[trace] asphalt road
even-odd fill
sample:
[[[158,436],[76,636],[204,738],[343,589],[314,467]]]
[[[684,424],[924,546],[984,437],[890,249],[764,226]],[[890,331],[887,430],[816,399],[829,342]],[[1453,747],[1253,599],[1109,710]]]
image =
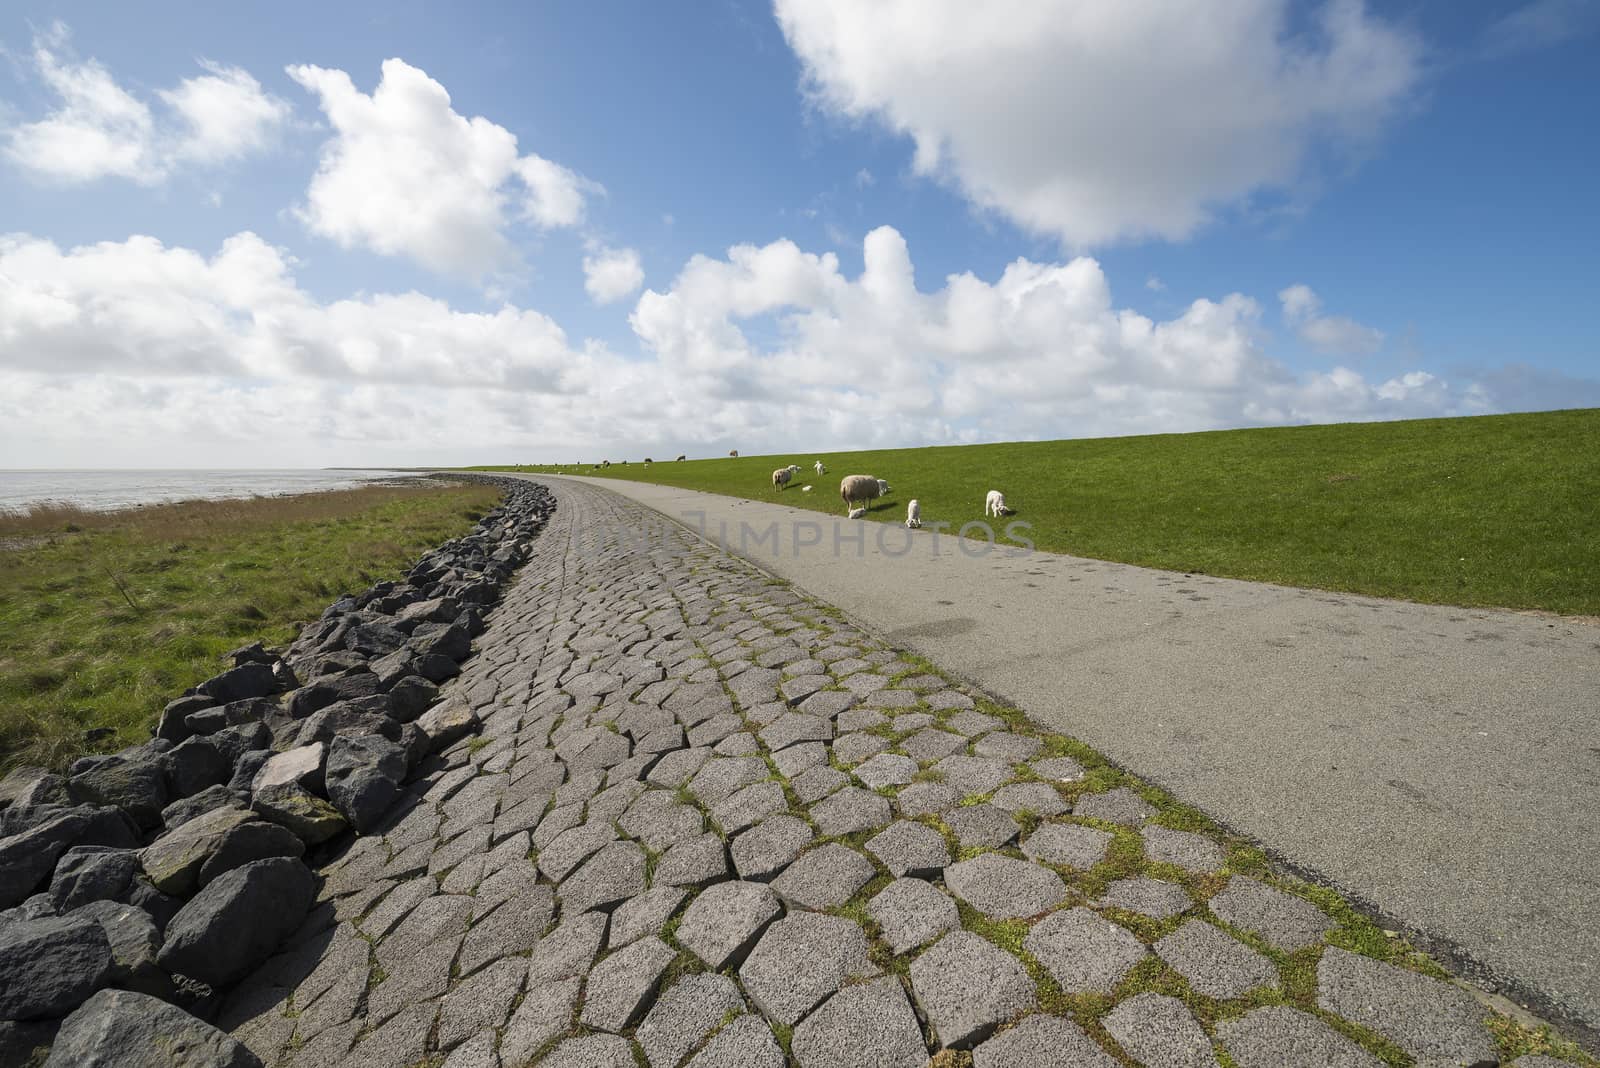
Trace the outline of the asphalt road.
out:
[[[946,535],[831,519],[783,506],[616,480],[585,479],[658,509],[862,621],[888,638],[1019,706],[1038,722],[1070,734],[1386,917],[1487,985],[1587,1033],[1600,1036],[1600,627],[1540,615],[1431,606],[1160,571],[1044,553],[971,555]]]

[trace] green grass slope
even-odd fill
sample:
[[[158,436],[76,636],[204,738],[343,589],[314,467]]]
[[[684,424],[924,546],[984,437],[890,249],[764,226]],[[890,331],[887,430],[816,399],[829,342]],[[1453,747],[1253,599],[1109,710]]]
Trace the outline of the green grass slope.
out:
[[[1600,408],[1484,417],[1242,430],[1188,434],[833,453],[808,453],[610,466],[505,467],[500,470],[586,474],[652,482],[842,514],[839,477],[857,472],[887,479],[894,491],[868,514],[874,521],[901,522],[908,499],[919,498],[925,524],[943,520],[952,530],[981,517],[986,490],[1001,489],[1038,549],[1168,569],[1437,603],[1539,609],[1571,614],[1600,614]],[[772,469],[790,463],[803,466],[791,489],[779,493],[769,484]],[[828,474],[816,477],[810,465],[821,458]]]

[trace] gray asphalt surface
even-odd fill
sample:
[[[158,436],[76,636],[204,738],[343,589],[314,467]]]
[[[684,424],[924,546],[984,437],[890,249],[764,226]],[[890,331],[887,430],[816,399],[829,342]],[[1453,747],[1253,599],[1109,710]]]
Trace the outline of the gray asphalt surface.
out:
[[[948,535],[840,520],[772,504],[615,480],[582,479],[656,508],[952,671],[1013,702],[1039,722],[1070,734],[1407,929],[1486,984],[1596,1037],[1600,1023],[1600,627],[1540,615],[1431,606],[1159,571],[1045,553],[969,555]],[[906,493],[885,506],[903,510]]]

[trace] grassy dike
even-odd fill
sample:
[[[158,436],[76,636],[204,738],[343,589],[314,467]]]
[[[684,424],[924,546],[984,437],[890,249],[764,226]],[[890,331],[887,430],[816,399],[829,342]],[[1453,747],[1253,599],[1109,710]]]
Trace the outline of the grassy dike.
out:
[[[901,522],[908,499],[919,498],[925,523],[945,521],[951,530],[981,518],[986,490],[1001,489],[1038,549],[1166,569],[1435,603],[1600,615],[1600,408],[1484,417],[1240,430],[1172,435],[710,459],[620,466],[620,455],[603,471],[584,465],[495,468],[633,479],[841,514],[839,476],[862,472],[890,481],[894,493],[867,513],[874,521]],[[791,463],[802,465],[794,485],[814,484],[813,493],[773,489],[771,471]],[[828,474],[815,476],[811,464],[820,458]]]
[[[53,507],[22,516],[0,516],[0,772],[20,762],[59,767],[88,749],[107,750],[144,740],[165,702],[221,669],[219,656],[256,639],[270,645],[288,643],[338,595],[399,574],[427,550],[466,531],[500,498],[499,490],[481,485],[422,483],[248,500],[183,502],[105,514]],[[88,744],[84,731],[108,727],[113,733]]]

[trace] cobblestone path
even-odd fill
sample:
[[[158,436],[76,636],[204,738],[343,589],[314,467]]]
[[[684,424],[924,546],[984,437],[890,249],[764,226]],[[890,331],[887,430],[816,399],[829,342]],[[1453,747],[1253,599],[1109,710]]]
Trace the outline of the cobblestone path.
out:
[[[483,729],[432,759],[388,823],[323,869],[322,903],[292,943],[233,994],[219,1021],[272,1066],[406,1066],[812,1066],[977,1065],[1326,1066],[1499,1064],[1485,1009],[1329,894],[1277,877],[1258,854],[1075,746],[981,700],[661,517],[598,488],[559,483],[559,508],[448,696],[477,710]]]

